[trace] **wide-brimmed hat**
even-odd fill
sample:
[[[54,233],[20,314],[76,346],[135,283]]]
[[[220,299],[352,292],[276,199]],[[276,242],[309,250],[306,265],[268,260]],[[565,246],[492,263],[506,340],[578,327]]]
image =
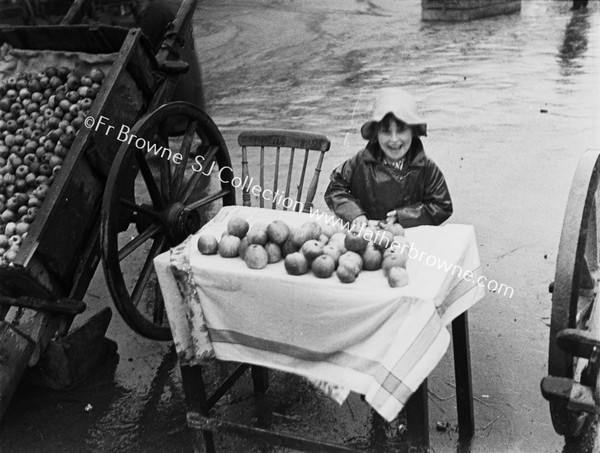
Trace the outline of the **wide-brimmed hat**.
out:
[[[371,119],[363,124],[361,128],[361,136],[367,140],[373,139],[376,129],[377,124],[389,113],[393,114],[397,119],[413,127],[419,136],[427,136],[427,124],[418,114],[415,100],[411,95],[402,89],[398,88],[389,88],[381,91],[374,102],[372,112]]]

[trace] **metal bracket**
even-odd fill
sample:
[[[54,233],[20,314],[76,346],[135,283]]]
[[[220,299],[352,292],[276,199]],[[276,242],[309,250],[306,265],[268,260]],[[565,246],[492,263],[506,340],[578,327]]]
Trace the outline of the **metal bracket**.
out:
[[[583,385],[568,378],[557,377],[553,376],[548,376],[542,379],[541,386],[541,390],[543,397],[549,401],[566,403],[569,410],[577,412],[584,412],[600,414],[600,408],[595,402],[592,388]]]
[[[189,64],[182,60],[168,60],[159,65],[159,69],[166,74],[171,75],[176,75],[186,73],[189,69]]]
[[[568,353],[573,356],[590,359],[594,350],[600,349],[600,342],[594,333],[585,330],[577,329],[564,329],[557,334],[557,343],[561,350]]]

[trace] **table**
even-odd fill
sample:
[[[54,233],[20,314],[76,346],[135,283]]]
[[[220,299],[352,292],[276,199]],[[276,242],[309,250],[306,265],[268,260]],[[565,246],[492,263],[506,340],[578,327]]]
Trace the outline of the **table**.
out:
[[[351,390],[364,395],[365,399],[385,419],[392,420],[439,362],[448,348],[450,337],[447,326],[453,322],[454,336],[463,343],[455,353],[455,369],[469,384],[460,406],[465,406],[465,398],[471,399],[466,311],[484,296],[485,288],[475,283],[480,273],[480,264],[474,230],[470,225],[423,226],[406,230],[406,238],[413,243],[414,250],[408,263],[409,284],[402,288],[390,288],[382,271],[363,271],[353,284],[343,284],[334,276],[322,280],[313,275],[293,276],[287,274],[282,262],[271,264],[261,270],[249,269],[241,258],[200,255],[196,247],[198,234],[214,234],[218,239],[226,229],[227,221],[234,216],[244,217],[250,224],[281,219],[293,227],[317,219],[308,214],[235,206],[225,207],[196,234],[175,248],[155,258],[155,265],[184,379],[191,373],[198,379],[195,369],[212,358],[254,365],[253,371],[257,378],[264,368],[276,369],[304,376],[341,404]],[[194,395],[190,400],[207,417],[210,404],[218,395],[207,399],[203,392],[193,391]],[[208,418],[203,418],[203,428],[210,429]],[[472,404],[469,400],[465,411],[472,413]],[[267,390],[258,378],[258,390]],[[419,397],[427,401],[426,391]],[[469,279],[461,277],[470,270]]]

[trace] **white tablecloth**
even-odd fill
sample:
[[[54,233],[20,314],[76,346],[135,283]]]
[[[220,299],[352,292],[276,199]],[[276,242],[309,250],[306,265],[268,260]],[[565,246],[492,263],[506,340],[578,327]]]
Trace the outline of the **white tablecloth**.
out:
[[[342,284],[335,275],[328,279],[320,279],[311,274],[296,276],[287,275],[282,261],[260,270],[249,269],[241,258],[200,255],[196,245],[199,234],[213,234],[219,239],[231,215],[244,217],[250,224],[280,219],[295,227],[313,219],[308,214],[235,206],[224,208],[196,234],[174,249],[157,257],[154,261],[163,295],[176,349],[181,361],[188,364],[203,363],[213,358],[254,364],[302,375],[319,385],[341,404],[350,390],[365,395],[366,400],[387,420],[392,420],[406,403],[408,399],[440,361],[448,348],[450,337],[447,327],[454,318],[468,309],[485,295],[485,288],[475,283],[480,271],[480,263],[474,229],[469,225],[422,226],[406,230],[406,236],[420,257],[408,261],[409,284],[401,288],[390,288],[382,271],[362,271],[354,283]],[[461,278],[455,265],[474,274],[469,279]]]

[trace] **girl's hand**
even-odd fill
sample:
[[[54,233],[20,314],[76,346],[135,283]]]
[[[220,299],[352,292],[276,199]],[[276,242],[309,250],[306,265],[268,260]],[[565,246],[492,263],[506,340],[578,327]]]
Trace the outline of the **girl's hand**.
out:
[[[386,220],[386,224],[390,224],[397,223],[398,221],[397,212],[394,210],[390,211],[385,215],[387,216]]]
[[[368,220],[366,216],[362,215],[357,217],[352,221],[351,225],[351,229],[353,230],[357,230],[361,228],[362,226],[367,224]]]

